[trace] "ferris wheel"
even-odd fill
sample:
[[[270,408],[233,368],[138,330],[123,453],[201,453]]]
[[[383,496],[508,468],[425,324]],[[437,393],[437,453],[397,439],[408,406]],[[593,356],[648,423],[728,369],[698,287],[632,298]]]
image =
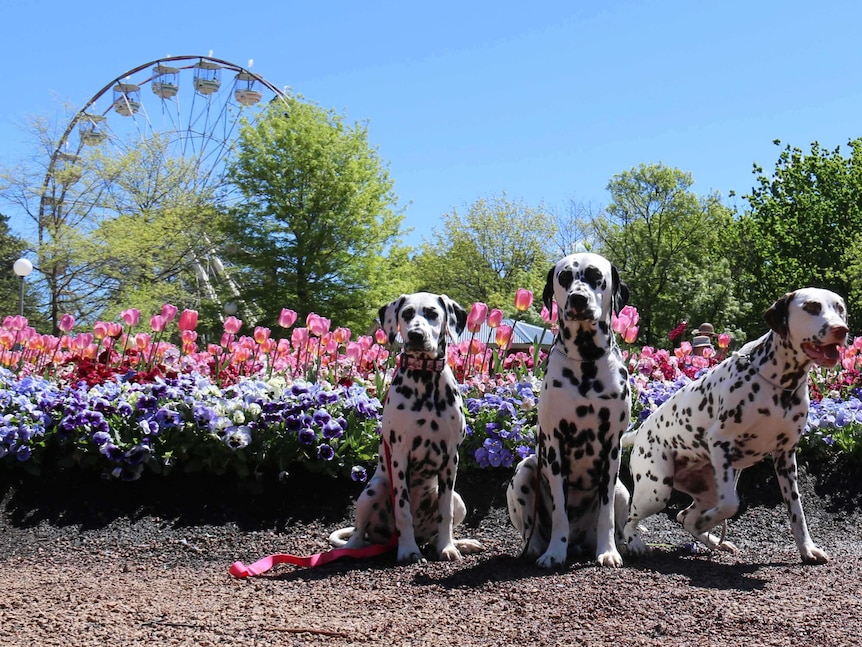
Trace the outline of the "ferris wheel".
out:
[[[214,57],[206,56],[171,56],[142,64],[117,76],[94,94],[69,122],[50,160],[42,189],[38,222],[40,243],[47,223],[62,221],[70,212],[70,202],[76,195],[74,185],[80,181],[88,159],[97,151],[105,155],[122,155],[147,142],[159,141],[163,156],[184,161],[189,190],[199,194],[207,193],[218,205],[229,204],[234,198],[229,185],[224,182],[224,172],[234,152],[233,145],[244,119],[252,119],[274,102],[287,102],[287,94],[251,70],[252,60],[246,68]],[[233,295],[238,297],[238,289],[225,274],[223,265],[213,249],[208,251],[204,240],[204,251],[194,259],[195,271],[207,298],[218,302],[213,286],[214,279],[226,281]]]

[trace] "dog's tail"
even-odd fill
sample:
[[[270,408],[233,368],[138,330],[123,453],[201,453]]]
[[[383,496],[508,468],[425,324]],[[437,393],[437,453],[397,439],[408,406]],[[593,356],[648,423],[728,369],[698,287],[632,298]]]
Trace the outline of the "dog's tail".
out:
[[[336,548],[343,548],[354,533],[354,527],[345,527],[331,533],[329,537],[329,541],[332,546]]]

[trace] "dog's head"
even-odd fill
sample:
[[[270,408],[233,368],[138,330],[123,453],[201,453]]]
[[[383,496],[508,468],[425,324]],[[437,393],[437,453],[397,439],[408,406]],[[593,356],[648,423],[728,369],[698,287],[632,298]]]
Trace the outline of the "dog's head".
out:
[[[618,271],[606,258],[594,253],[579,253],[566,256],[558,261],[548,272],[546,284],[543,293],[543,303],[550,312],[552,308],[552,299],[557,301],[559,322],[561,330],[572,325],[587,325],[595,328],[601,321],[609,326],[612,312],[617,312],[628,302],[629,292],[627,287],[620,279]]]
[[[460,305],[445,295],[438,295],[425,292],[404,295],[379,309],[379,317],[382,328],[387,335],[390,344],[394,343],[400,333],[405,351],[431,357],[445,357],[447,335],[458,336],[466,327],[467,313]]]
[[[786,294],[769,307],[765,314],[765,318],[770,328],[779,335],[785,344],[805,354],[808,359],[823,367],[834,367],[840,359],[840,346],[846,344],[848,339],[847,312],[844,300],[838,295],[828,290],[816,288],[803,288]]]

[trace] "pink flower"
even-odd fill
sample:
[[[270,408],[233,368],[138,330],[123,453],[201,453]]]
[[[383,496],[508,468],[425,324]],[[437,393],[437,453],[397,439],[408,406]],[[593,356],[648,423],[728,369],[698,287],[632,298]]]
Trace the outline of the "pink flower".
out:
[[[513,307],[520,312],[523,312],[529,309],[533,301],[533,294],[530,290],[522,288],[517,288]]]
[[[198,321],[198,312],[195,310],[185,309],[180,316],[178,324],[180,331],[190,331],[196,328]],[[162,310],[163,314],[168,304]],[[166,318],[166,322],[171,320]]]
[[[108,336],[108,332],[107,323],[102,321],[97,321],[94,325],[94,334],[95,338],[100,340]]]
[[[488,312],[488,307],[485,303],[479,302],[474,302],[467,317],[467,328],[470,333],[477,333],[487,318]]]
[[[286,328],[290,328],[294,324],[297,319],[297,313],[291,309],[283,308],[281,311],[278,322],[279,326]]]
[[[242,325],[242,321],[233,316],[230,316],[225,319],[224,324],[224,328],[225,332],[232,335],[238,333]]]
[[[306,322],[306,324],[311,334],[320,337],[328,333],[331,324],[330,320],[314,313],[309,313]]]
[[[388,336],[386,332],[381,328],[377,328],[374,333],[374,337],[376,342],[381,345],[386,345],[388,342]]]
[[[722,333],[718,335],[717,344],[720,348],[724,349],[728,348],[731,342],[732,338],[730,334],[726,333]]]
[[[108,337],[115,338],[119,338],[123,331],[122,325],[117,322],[106,322],[107,333]]]
[[[626,343],[631,344],[636,341],[639,330],[639,326],[629,326],[623,334],[623,341]]]
[[[547,323],[551,324],[555,323],[558,319],[558,312],[557,305],[555,300],[552,301],[552,307],[550,313],[547,308],[544,304],[541,311],[541,316],[543,320]]]
[[[299,347],[307,342],[309,337],[309,332],[307,328],[301,327],[299,328],[294,328],[291,334],[291,340],[294,346],[298,348]]]
[[[487,317],[487,323],[489,327],[493,328],[497,328],[501,324],[504,314],[502,310],[495,308],[490,311]]]
[[[269,339],[271,332],[270,328],[264,327],[259,326],[254,329],[253,336],[255,341],[259,344],[263,344]]]
[[[160,315],[165,319],[166,324],[171,322],[175,318],[178,311],[177,307],[167,303],[163,305]]]
[[[496,329],[495,340],[497,345],[501,348],[507,347],[511,340],[513,329],[511,326],[505,325],[501,325]]]
[[[139,322],[141,314],[140,310],[133,308],[129,308],[121,312],[121,317],[126,325],[130,327],[136,326]]]
[[[350,339],[351,333],[350,329],[343,327],[337,327],[333,333],[333,338],[337,344],[342,344],[346,342]]]
[[[159,314],[160,315],[153,315],[150,320],[151,328],[154,332],[160,332],[164,331],[167,322],[163,316]]]
[[[60,331],[67,332],[71,331],[75,324],[75,319],[73,315],[67,313],[67,314],[62,315],[59,324]]]

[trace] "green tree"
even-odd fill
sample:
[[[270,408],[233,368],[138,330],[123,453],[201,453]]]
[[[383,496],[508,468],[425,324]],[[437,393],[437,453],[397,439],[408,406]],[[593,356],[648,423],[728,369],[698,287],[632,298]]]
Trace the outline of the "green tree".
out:
[[[396,199],[388,171],[369,142],[366,125],[347,126],[342,116],[295,97],[289,99],[287,112],[282,104],[271,108],[261,120],[243,125],[238,138],[238,156],[230,168],[230,176],[244,198],[232,212],[226,231],[231,241],[230,258],[242,269],[238,280],[245,298],[260,307],[259,323],[274,326],[283,307],[293,308],[302,317],[313,311],[345,326],[364,331],[374,322],[378,308],[406,288],[401,273],[393,271],[393,261],[406,253],[400,245],[403,216],[395,212]]]
[[[540,295],[543,288],[546,275],[554,259],[546,249],[555,232],[554,221],[542,208],[534,209],[517,200],[511,200],[503,194],[486,199],[481,198],[472,203],[463,215],[456,210],[443,217],[443,228],[433,230],[432,242],[425,242],[415,260],[420,278],[419,287],[424,290],[445,293],[468,309],[473,302],[483,302],[492,307],[499,307],[509,314],[513,313],[513,300],[517,288],[527,288]],[[537,311],[529,319],[538,320]],[[535,299],[537,308],[541,307],[540,299]]]
[[[25,241],[13,234],[8,225],[9,220],[6,215],[0,214],[0,269],[0,303],[4,304],[4,308],[0,315],[0,319],[6,316],[18,314],[22,283],[21,279],[13,271],[13,266],[15,261],[25,255],[26,247]],[[24,313],[30,324],[39,330],[44,331],[45,321],[37,309],[38,300],[32,285],[32,278],[28,278],[23,282],[24,292]]]
[[[743,196],[751,207],[741,220],[740,226],[748,245],[742,258],[740,275],[754,306],[749,326],[763,328],[761,313],[784,292],[808,286],[832,289],[848,299],[851,328],[857,330],[862,322],[862,260],[859,246],[862,229],[862,139],[848,141],[849,157],[842,156],[840,146],[831,151],[822,149],[817,142],[812,143],[810,153],[788,145],[780,151],[772,176],[766,176],[756,163],[752,172],[757,176],[757,184],[749,195]]]
[[[690,190],[693,183],[691,174],[660,164],[642,165],[613,177],[608,186],[612,201],[604,213],[592,221],[597,249],[617,266],[630,291],[630,302],[639,309],[641,319],[639,341],[649,345],[668,345],[667,333],[684,320],[695,326],[702,321],[710,321],[721,330],[732,329],[741,312],[742,305],[737,297],[731,266],[725,248],[734,233],[732,212],[714,195],[700,197]]]

